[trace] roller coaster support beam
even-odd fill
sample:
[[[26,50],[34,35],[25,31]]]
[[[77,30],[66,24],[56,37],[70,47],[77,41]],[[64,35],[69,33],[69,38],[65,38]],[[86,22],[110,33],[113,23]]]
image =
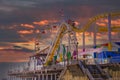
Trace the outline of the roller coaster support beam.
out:
[[[108,46],[108,50],[112,50],[112,46],[111,33],[111,14],[108,14],[108,39],[109,41]]]

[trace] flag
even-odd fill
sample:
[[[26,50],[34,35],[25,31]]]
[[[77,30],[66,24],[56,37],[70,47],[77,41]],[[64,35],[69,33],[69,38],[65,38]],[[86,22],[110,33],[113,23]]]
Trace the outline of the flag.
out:
[[[39,42],[36,42],[35,45],[39,45]]]
[[[54,57],[54,61],[56,64],[57,59],[57,55],[55,55]]]
[[[112,46],[111,41],[108,45],[108,50],[112,50]]]
[[[59,54],[60,58],[59,56],[59,61],[62,62],[63,60],[63,54],[61,53]]]
[[[54,58],[55,62],[57,59],[57,55],[55,55]]]
[[[71,52],[68,52],[67,55],[67,59],[70,60],[71,58]]]
[[[63,43],[63,54],[65,57],[66,52],[65,45]]]
[[[60,45],[57,50],[57,54],[59,54],[60,49]]]
[[[53,26],[53,28],[57,28],[57,26]]]
[[[74,50],[73,55],[74,56],[78,55],[77,54],[77,51]]]
[[[62,62],[63,60],[63,47],[64,46],[60,45],[59,56],[59,61]]]
[[[83,52],[85,52],[85,48],[83,48]]]
[[[94,49],[102,47],[100,46],[102,45],[100,45],[93,46]]]
[[[104,43],[106,44],[101,44],[101,46],[103,46],[107,47],[108,45],[108,43]]]
[[[77,51],[74,50],[73,53],[73,59],[77,59],[77,57],[76,54],[77,56]]]

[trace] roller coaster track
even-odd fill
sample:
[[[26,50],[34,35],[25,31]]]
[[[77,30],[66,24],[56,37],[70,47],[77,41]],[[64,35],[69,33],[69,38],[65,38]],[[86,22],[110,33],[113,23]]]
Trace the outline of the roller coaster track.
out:
[[[62,38],[64,34],[64,33],[67,29],[68,24],[64,23],[60,25],[60,28],[57,34],[53,43],[52,42],[52,46],[50,46],[49,52],[47,56],[45,61],[45,65],[48,65],[50,61],[51,62],[52,61],[54,56],[55,52],[60,44],[60,38]],[[69,25],[71,29],[72,30],[76,32],[84,32],[89,28],[92,23],[99,19],[103,18],[108,17],[108,15],[110,14],[112,16],[110,17],[120,16],[120,12],[116,12],[118,13],[110,13],[108,14],[108,13],[103,14],[99,15],[96,16],[91,18],[85,26],[84,25],[82,29],[79,29],[73,26]],[[108,30],[105,28],[99,30],[102,31],[106,32]],[[114,31],[118,31],[118,32],[120,31],[116,30]]]
[[[120,32],[120,26],[114,26],[112,27],[111,28],[111,32]],[[108,28],[104,27],[100,27],[100,25],[98,28],[98,32],[108,32]]]
[[[71,26],[72,30],[74,30],[76,32],[85,32],[90,26],[90,25],[99,19],[108,17],[109,14],[112,16],[110,17],[113,17],[120,16],[120,12],[114,12],[116,13],[106,13],[99,15],[96,16],[91,18],[85,26],[84,25],[82,29],[79,29],[75,27]],[[102,30],[101,29],[101,31],[102,31]]]
[[[60,27],[60,28],[56,36],[56,40],[55,38],[54,42],[50,48],[49,52],[46,58],[45,65],[48,65],[51,60],[52,62],[53,57],[55,53],[55,52],[60,44],[60,38],[62,38],[64,34],[64,33],[66,30],[66,25],[63,23]]]

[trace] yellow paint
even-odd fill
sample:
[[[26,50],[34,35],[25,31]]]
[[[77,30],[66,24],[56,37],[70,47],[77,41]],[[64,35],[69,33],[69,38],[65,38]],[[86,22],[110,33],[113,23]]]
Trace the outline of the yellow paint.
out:
[[[110,50],[111,52],[112,48],[112,44],[110,43],[108,43],[108,50]]]

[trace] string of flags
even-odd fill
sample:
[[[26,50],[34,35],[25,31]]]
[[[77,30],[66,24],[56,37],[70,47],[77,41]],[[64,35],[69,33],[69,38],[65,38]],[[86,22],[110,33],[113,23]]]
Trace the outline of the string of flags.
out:
[[[66,50],[66,48],[64,44],[61,45],[63,46],[59,46],[57,52],[57,53],[58,54],[54,55],[53,62],[56,63],[62,62],[67,60],[76,59],[77,59],[77,55],[76,57],[77,53],[77,51],[75,49],[72,54],[71,52]]]

